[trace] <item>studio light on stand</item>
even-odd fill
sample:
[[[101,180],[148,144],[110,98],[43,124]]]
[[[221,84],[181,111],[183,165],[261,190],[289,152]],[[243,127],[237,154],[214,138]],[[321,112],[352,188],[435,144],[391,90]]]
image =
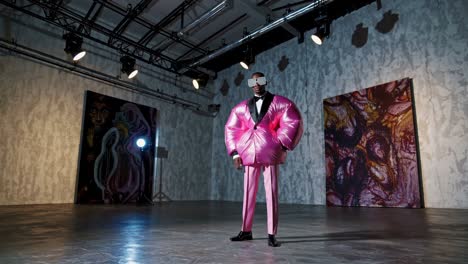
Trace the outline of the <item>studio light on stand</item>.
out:
[[[73,59],[73,61],[77,61],[81,59],[86,55],[86,50],[85,52],[82,48],[83,38],[71,32],[70,32],[63,35],[63,39],[65,39],[66,43],[65,49],[64,50],[66,53],[71,55]]]
[[[160,162],[159,165],[159,191],[151,198],[159,200],[159,204],[160,203],[164,200],[167,200],[168,202],[172,201],[169,197],[169,196],[165,194],[162,190],[162,171],[163,173],[162,166],[162,160],[168,158],[168,151],[166,148],[162,147],[157,147],[156,154],[156,156]]]
[[[139,138],[136,142],[137,146],[139,147],[142,152],[143,150],[146,145],[146,140],[143,138]]]
[[[141,137],[136,140],[136,144],[139,149],[140,149],[140,170],[141,174],[140,174],[142,179],[139,183],[136,201],[137,204],[148,204],[153,205],[153,204],[152,200],[148,198],[145,194],[144,189],[142,191],[142,186],[141,182],[145,182],[145,176],[144,171],[145,173],[144,166],[144,152],[147,148],[148,144],[145,138]]]
[[[135,66],[136,62],[137,61],[133,58],[129,56],[125,56],[121,57],[120,61],[122,65],[121,71],[126,74],[127,74],[129,80],[135,77],[138,73],[138,71]]]

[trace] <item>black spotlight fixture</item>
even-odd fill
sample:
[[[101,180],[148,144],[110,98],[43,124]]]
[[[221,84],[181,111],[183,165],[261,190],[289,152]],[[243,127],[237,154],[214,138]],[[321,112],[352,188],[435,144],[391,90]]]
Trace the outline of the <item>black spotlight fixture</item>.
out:
[[[197,78],[192,80],[192,85],[193,83],[194,88],[198,90],[201,87],[205,87],[208,82],[208,76],[204,75],[202,75]]]
[[[71,32],[70,32],[63,35],[63,40],[64,38],[66,42],[66,46],[64,50],[64,51],[69,54],[73,57],[73,61],[77,61],[84,57],[86,54],[86,50],[85,52],[82,48],[83,38]]]
[[[255,63],[255,57],[253,53],[253,49],[251,47],[247,46],[243,52],[242,60],[240,62],[241,67],[247,70],[249,69],[251,65]]]
[[[316,33],[311,36],[312,41],[318,45],[322,45],[326,37],[327,38],[328,38],[330,33],[330,24],[331,23],[327,22],[326,23],[319,25],[316,30]]]
[[[133,58],[129,56],[122,56],[120,60],[122,64],[122,66],[121,71],[126,74],[127,74],[128,78],[131,79],[135,77],[138,73],[138,71],[135,67],[136,60]]]

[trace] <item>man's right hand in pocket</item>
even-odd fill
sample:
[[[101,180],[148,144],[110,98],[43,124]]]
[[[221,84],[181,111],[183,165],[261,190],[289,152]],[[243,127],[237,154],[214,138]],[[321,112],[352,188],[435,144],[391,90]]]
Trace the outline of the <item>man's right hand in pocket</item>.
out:
[[[240,169],[242,168],[242,159],[239,157],[233,159],[234,165],[235,168],[239,170]]]

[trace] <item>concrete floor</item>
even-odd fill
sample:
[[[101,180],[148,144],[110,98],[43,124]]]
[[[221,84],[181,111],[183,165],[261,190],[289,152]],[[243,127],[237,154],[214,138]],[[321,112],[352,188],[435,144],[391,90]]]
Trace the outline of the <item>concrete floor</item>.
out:
[[[0,206],[0,263],[290,263],[468,263],[468,210],[434,209],[329,208],[322,206],[290,205],[280,205],[280,214],[278,239],[283,245],[278,248],[267,247],[265,204],[258,204],[253,232],[254,240],[245,242],[230,242],[228,238],[238,233],[240,228],[242,204],[233,202],[205,202],[175,202],[152,206],[71,205],[46,205]]]

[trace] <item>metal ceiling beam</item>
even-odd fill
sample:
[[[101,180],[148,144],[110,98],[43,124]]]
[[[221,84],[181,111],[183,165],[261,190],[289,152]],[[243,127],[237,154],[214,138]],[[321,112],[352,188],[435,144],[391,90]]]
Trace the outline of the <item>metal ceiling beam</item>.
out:
[[[86,27],[83,25],[88,24],[94,24],[94,23],[99,15],[103,7],[103,5],[100,5],[98,9],[95,12],[93,11],[95,10],[97,3],[95,2],[93,2],[92,6],[89,8],[87,13],[83,19],[82,23],[79,26],[77,30],[79,32],[83,32],[83,30],[85,30],[85,34],[90,35],[91,33],[91,29],[88,27]],[[89,18],[93,13],[94,12],[94,16],[90,19]]]
[[[261,6],[265,4],[271,0],[263,0],[258,3],[256,4],[259,6]]]
[[[177,34],[182,37],[183,36],[187,34],[193,29],[211,20],[217,16],[224,12],[228,9],[232,8],[233,4],[233,0],[226,0],[222,1],[218,4],[214,6],[214,7],[203,14],[198,18],[193,21],[188,25],[182,28]]]
[[[181,39],[171,32],[168,31],[160,27],[159,32],[160,34],[168,38],[172,39],[189,48],[194,48],[195,44],[191,43],[187,40]],[[116,4],[112,2],[108,2],[104,0],[93,0],[102,4],[107,8],[123,16],[127,14],[126,10]],[[148,29],[152,29],[153,27],[152,23],[144,19],[139,17],[135,17],[134,21],[140,25],[147,28]],[[199,48],[196,50],[199,50],[202,54],[208,52]],[[146,46],[136,42],[135,41],[135,45],[142,46]],[[155,52],[154,49],[153,52]],[[162,53],[161,56],[163,56]]]
[[[324,5],[332,2],[334,0],[317,0],[312,3],[298,10],[292,12],[287,15],[272,22],[265,26],[259,28],[255,30],[251,33],[245,36],[241,39],[225,46],[215,51],[195,62],[189,65],[192,67],[198,66],[231,50],[266,33],[288,21],[298,17],[302,15],[318,8]]]
[[[269,16],[271,20],[277,20],[278,18],[269,8],[262,6],[258,6],[254,4],[247,0],[241,0],[240,3],[244,5],[246,7],[246,11],[249,12],[253,13],[255,15],[259,15],[265,17]],[[288,31],[290,33],[294,36],[300,38],[302,38],[302,34],[295,28],[287,22],[281,23],[281,27]]]
[[[67,31],[73,32],[81,36],[126,54],[131,55],[140,60],[172,73],[179,74],[179,70],[187,68],[188,71],[192,71],[200,74],[214,76],[211,72],[203,71],[196,67],[192,67],[188,65],[184,65],[177,61],[169,57],[162,54],[157,54],[151,49],[121,35],[115,35],[114,38],[116,41],[111,45],[101,39],[112,35],[112,31],[104,26],[99,25],[75,12],[63,6],[57,7],[54,3],[37,0],[30,0],[28,5],[18,6],[14,0],[10,1],[0,0],[0,3],[15,10],[20,11],[26,14],[61,28]],[[82,25],[91,31],[85,33],[76,31]],[[30,9],[38,7],[44,10],[44,14]],[[102,5],[106,1],[99,0],[94,0]],[[93,36],[92,32],[102,35],[98,37]]]
[[[236,18],[223,27],[206,38],[199,43],[198,42],[197,46],[201,46],[212,39],[217,36],[221,33],[225,31],[232,26],[238,23],[238,22],[248,16],[247,15],[245,12],[244,14]],[[185,53],[177,58],[176,60],[178,61],[180,60],[184,57],[188,55],[194,51],[192,48],[191,50],[189,50]]]
[[[285,5],[278,7],[272,9],[272,11],[278,11],[284,9],[288,9],[293,7],[299,5],[306,3],[311,2],[311,0],[301,0],[303,1],[299,1],[294,3],[289,3]]]
[[[192,110],[195,113],[210,117],[215,117],[215,114],[206,110],[205,106],[191,100],[185,99],[175,95],[171,95],[161,91],[159,89],[154,90],[147,87],[119,79],[114,76],[85,67],[50,55],[37,50],[32,49],[0,38],[0,48],[27,58],[37,62],[42,63],[62,69],[65,69],[80,76],[93,79],[104,83],[113,85],[117,88],[134,91],[154,98],[170,104],[174,104],[184,108]]]
[[[115,34],[122,34],[131,22],[143,12],[152,1],[153,0],[142,0],[133,8],[129,9],[127,14],[124,17],[118,24],[114,29],[112,32]],[[111,39],[108,40],[111,41]]]
[[[181,38],[185,38],[191,30],[203,24],[212,19],[233,6],[232,0],[225,0],[214,6],[214,7],[203,14],[198,18],[193,21],[188,25],[184,27],[178,32],[177,31],[177,36]],[[167,49],[176,42],[167,39],[159,44],[156,49],[161,52]],[[204,55],[208,54],[210,52],[206,52],[201,54]],[[200,48],[200,43],[195,46]],[[195,48],[190,50],[195,51]]]
[[[151,27],[148,32],[144,34],[142,38],[137,42],[140,44],[147,45],[160,31],[162,29],[167,26],[171,23],[179,16],[183,17],[183,13],[194,4],[196,3],[196,0],[186,0],[178,6],[165,17],[160,20],[156,25],[152,26]]]

